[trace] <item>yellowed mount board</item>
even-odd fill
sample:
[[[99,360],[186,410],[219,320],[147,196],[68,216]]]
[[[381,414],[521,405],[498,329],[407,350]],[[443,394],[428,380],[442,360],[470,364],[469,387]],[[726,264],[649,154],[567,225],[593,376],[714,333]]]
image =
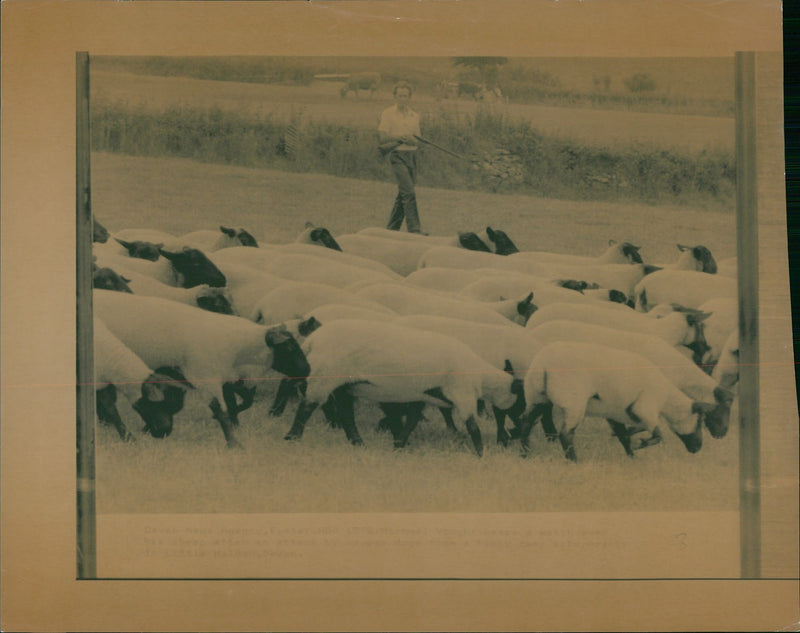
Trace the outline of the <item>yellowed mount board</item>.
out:
[[[2,4],[2,388],[2,626],[3,630],[792,630],[798,623],[797,418],[793,375],[783,178],[782,89],[778,68],[781,45],[781,8],[778,2],[429,2],[165,3],[45,2],[12,0]],[[759,85],[759,214],[762,575],[771,580],[739,581],[738,512],[593,512],[437,514],[329,513],[246,515],[105,515],[98,518],[99,576],[148,580],[76,580],[75,439],[75,55],[146,55],[409,56],[497,55],[525,57],[727,57],[742,49],[777,54],[759,57],[764,78]]]

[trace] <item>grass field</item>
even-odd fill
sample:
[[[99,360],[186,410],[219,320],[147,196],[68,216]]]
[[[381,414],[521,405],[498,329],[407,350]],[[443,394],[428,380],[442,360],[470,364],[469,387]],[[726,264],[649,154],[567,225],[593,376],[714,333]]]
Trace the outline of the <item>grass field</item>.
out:
[[[291,423],[293,406],[278,420],[265,414],[276,384],[263,383],[255,406],[241,415],[243,451],[225,450],[222,434],[203,403],[193,398],[176,418],[174,434],[162,442],[139,434],[137,443],[124,446],[112,430],[99,428],[97,449],[98,513],[178,512],[389,512],[444,511],[509,512],[589,510],[736,510],[738,495],[736,429],[718,442],[707,437],[703,450],[692,456],[668,432],[665,442],[628,460],[603,421],[587,420],[575,436],[580,464],[566,463],[557,444],[547,444],[536,428],[532,458],[521,459],[515,446],[503,450],[494,444],[493,422],[480,420],[487,452],[481,460],[474,455],[464,432],[450,437],[436,411],[417,430],[407,451],[393,452],[390,439],[375,430],[377,409],[369,405],[358,406],[357,418],[366,446],[351,448],[340,431],[330,430],[315,413],[301,442],[290,446],[281,439]],[[307,220],[329,227],[335,235],[384,224],[396,189],[389,183],[204,164],[186,160],[128,157],[101,153],[93,155],[93,213],[112,231],[130,227],[153,227],[177,234],[224,224],[247,226],[261,241],[280,243],[293,240]],[[417,191],[423,224],[432,234],[451,234],[458,230],[477,230],[488,224],[506,230],[522,249],[544,249],[569,253],[600,254],[610,238],[637,242],[646,261],[667,262],[677,258],[675,243],[704,243],[719,259],[735,255],[735,222],[732,213],[699,212],[682,207],[573,202],[523,196],[488,194],[421,188]],[[121,407],[122,416],[132,421],[130,408]]]

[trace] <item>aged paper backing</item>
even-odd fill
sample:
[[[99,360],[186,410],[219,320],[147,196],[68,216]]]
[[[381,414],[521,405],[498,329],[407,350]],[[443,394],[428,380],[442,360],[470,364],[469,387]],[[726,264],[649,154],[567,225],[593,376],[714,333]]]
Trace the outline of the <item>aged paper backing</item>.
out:
[[[781,5],[773,0],[706,2],[596,0],[592,2],[400,2],[188,3],[26,2],[12,0],[3,4],[2,286],[3,408],[2,443],[2,626],[4,630],[774,630],[798,627],[797,418],[793,371],[783,177],[781,85],[769,85],[761,114],[775,124],[760,138],[759,171],[772,197],[760,198],[761,380],[763,581],[730,580],[738,575],[738,515],[648,513],[638,519],[641,532],[615,546],[637,562],[625,570],[626,580],[531,580],[508,543],[497,552],[487,545],[478,552],[478,567],[466,568],[458,541],[458,517],[443,515],[363,515],[347,546],[348,580],[75,580],[75,197],[75,51],[88,51],[90,55],[391,55],[398,46],[417,55],[596,56],[731,56],[738,50],[781,52]],[[394,577],[436,577],[440,580],[384,580],[357,539],[386,524],[404,527],[412,539],[420,525],[449,536],[419,545],[414,565],[398,545]],[[541,563],[539,578],[596,578],[616,575],[605,548],[584,547],[570,553],[576,568],[563,570],[557,553]],[[207,516],[204,526],[219,522],[227,529],[283,528],[298,523],[294,516]],[[331,578],[321,570],[346,565],[335,553],[312,549],[293,578]],[[594,513],[581,516],[593,526],[593,538],[608,544],[628,517]],[[652,565],[675,571],[669,577],[730,578],[726,580],[650,580]],[[302,526],[341,524],[352,527],[352,518],[303,516]],[[232,560],[220,576],[253,577],[246,560]],[[688,530],[697,536],[688,550],[679,550],[667,539]],[[542,517],[541,530],[563,528],[571,516]],[[105,546],[124,536],[125,525],[105,525]],[[159,515],[158,524],[179,529],[186,517]],[[514,537],[517,517],[506,515],[497,524]],[[129,576],[141,576],[141,569],[132,558]]]

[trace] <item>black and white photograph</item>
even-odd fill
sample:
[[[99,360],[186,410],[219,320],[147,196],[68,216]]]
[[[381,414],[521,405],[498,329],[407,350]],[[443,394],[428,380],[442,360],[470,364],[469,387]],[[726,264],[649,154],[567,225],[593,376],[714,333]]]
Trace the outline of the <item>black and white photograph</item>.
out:
[[[89,57],[95,394],[97,514],[692,512],[736,512],[739,506],[739,370],[734,57],[684,58],[332,57],[136,57]],[[151,558],[190,557],[192,549],[170,529],[146,539]],[[255,557],[286,557],[292,538],[273,538]],[[247,544],[220,538],[218,550],[249,551]],[[760,71],[774,82],[780,69],[776,55]],[[529,550],[570,544],[544,538]],[[692,561],[698,576],[709,571]]]
[[[133,598],[163,591],[128,629],[147,630],[173,594],[206,601],[163,629],[348,629],[361,608],[372,611],[362,626],[388,629],[465,628],[578,630],[567,595],[597,588],[587,629],[661,627],[646,607],[662,587],[686,607],[665,618],[683,630],[705,630],[724,620],[691,620],[705,598],[699,587],[728,587],[736,609],[749,581],[774,582],[776,613],[788,610],[784,595],[798,579],[798,433],[786,248],[782,52],[765,21],[739,42],[745,8],[658,3],[652,16],[609,0],[609,27],[631,10],[644,27],[592,31],[585,4],[533,9],[510,1],[518,26],[476,1],[459,13],[447,3],[214,3],[130,5],[130,38],[108,9],[88,38],[66,36],[56,90],[68,96],[62,133],[50,135],[37,113],[5,108],[65,160],[50,185],[30,189],[26,209],[49,187],[61,197],[52,226],[34,213],[23,222],[55,231],[65,260],[20,290],[5,286],[3,319],[16,325],[33,287],[70,277],[58,290],[69,338],[49,347],[43,334],[29,355],[18,355],[7,326],[2,337],[24,371],[3,379],[11,414],[56,392],[52,422],[30,428],[41,452],[10,452],[21,425],[4,423],[5,470],[34,468],[59,491],[60,567],[82,597],[101,592],[124,614]],[[552,592],[537,623],[509,605],[538,587]],[[495,604],[481,616],[452,613],[433,627],[418,618],[447,604]],[[27,310],[29,327],[46,332],[56,313],[41,296],[38,311]],[[389,594],[420,599],[405,627],[402,608],[380,611]],[[562,29],[551,45],[526,43],[522,23],[542,37],[547,20]],[[192,42],[188,36],[213,14],[235,18]],[[23,251],[5,236],[4,284],[14,255]],[[7,237],[10,201],[25,199],[19,186],[3,197]],[[31,161],[3,171],[39,178]],[[29,541],[17,554],[45,558]],[[65,351],[67,372],[47,359]],[[654,25],[682,34],[671,44]],[[304,588],[318,598],[298,609]],[[248,612],[247,597],[269,596]],[[43,359],[49,372],[26,371]],[[56,453],[63,466],[42,467]]]

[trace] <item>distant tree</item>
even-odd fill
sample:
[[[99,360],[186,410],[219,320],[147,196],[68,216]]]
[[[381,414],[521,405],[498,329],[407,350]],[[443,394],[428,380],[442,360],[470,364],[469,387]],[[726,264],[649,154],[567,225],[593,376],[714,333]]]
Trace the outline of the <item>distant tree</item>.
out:
[[[656,87],[656,83],[652,76],[646,73],[637,73],[623,80],[623,82],[630,92],[642,92],[653,91]]]
[[[453,57],[453,65],[460,66],[476,69],[480,75],[481,83],[488,89],[492,89],[496,86],[499,73],[499,67],[507,63],[509,58],[503,57],[486,57],[476,56],[474,57]]]

